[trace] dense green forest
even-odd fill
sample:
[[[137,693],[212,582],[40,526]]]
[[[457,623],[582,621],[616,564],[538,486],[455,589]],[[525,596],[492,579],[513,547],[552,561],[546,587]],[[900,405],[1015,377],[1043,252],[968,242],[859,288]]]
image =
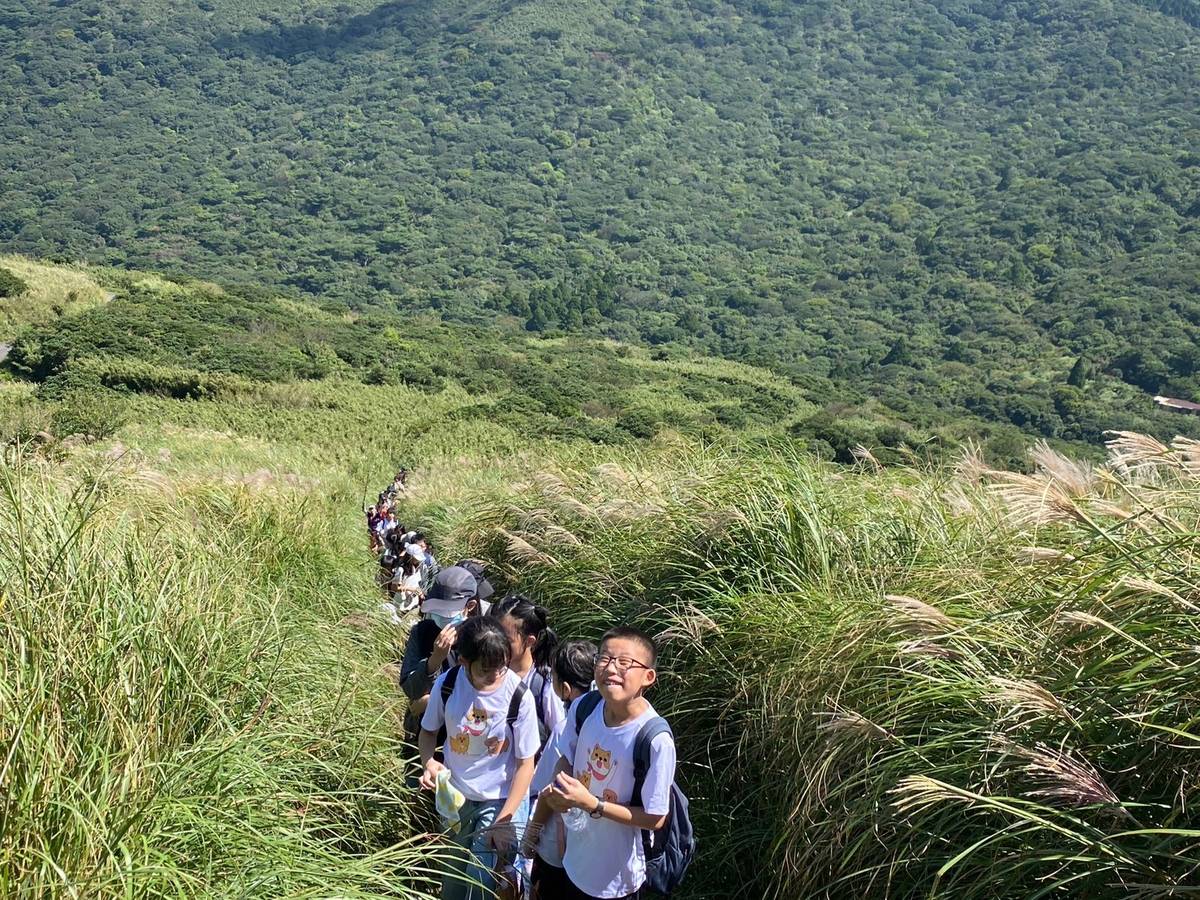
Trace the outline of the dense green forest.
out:
[[[16,252],[130,265],[318,295],[358,309],[405,309],[478,324],[498,320],[534,331],[570,330],[658,345],[668,354],[709,353],[773,368],[834,412],[881,404],[918,429],[970,416],[1058,439],[1092,441],[1113,425],[1164,433],[1188,424],[1155,414],[1148,392],[1197,395],[1200,276],[1200,36],[1195,2],[848,2],[583,0],[579,2],[343,2],[325,7],[288,0],[17,3],[0,12],[0,102],[7,113],[0,150],[0,246]]]

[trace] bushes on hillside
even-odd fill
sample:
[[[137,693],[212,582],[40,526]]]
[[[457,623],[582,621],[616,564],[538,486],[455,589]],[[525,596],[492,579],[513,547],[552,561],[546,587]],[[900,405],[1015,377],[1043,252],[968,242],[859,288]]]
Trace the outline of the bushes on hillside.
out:
[[[0,299],[15,298],[24,294],[28,289],[28,284],[22,279],[10,270],[0,266]]]

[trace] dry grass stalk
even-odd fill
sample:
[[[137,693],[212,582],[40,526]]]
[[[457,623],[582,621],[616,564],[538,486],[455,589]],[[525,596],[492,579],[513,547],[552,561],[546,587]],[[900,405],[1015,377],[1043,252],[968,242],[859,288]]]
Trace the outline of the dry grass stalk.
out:
[[[994,742],[998,749],[1025,762],[1020,770],[1037,786],[1027,794],[1059,808],[1075,809],[1097,805],[1107,807],[1124,816],[1128,815],[1119,799],[1092,765],[1085,759],[1040,743],[1031,749],[1017,745],[1004,735],[999,735]]]
[[[1007,717],[1038,719],[1048,717],[1062,719],[1074,725],[1076,720],[1063,704],[1047,689],[1028,679],[1017,679],[994,676],[990,681],[989,688],[984,695],[984,700],[998,707],[1008,707]]]
[[[604,524],[621,524],[633,522],[649,516],[659,515],[663,512],[662,508],[652,503],[636,503],[632,501],[619,498],[613,498],[596,507],[595,514]]]
[[[1001,499],[1010,520],[1017,524],[1040,525],[1057,522],[1085,522],[1086,517],[1062,482],[1042,476],[1008,472],[999,472],[994,475],[998,482],[993,488],[993,492]]]
[[[890,737],[890,732],[859,713],[842,707],[835,701],[829,701],[832,710],[815,713],[826,720],[817,726],[817,730],[823,734],[829,743],[877,741]]]
[[[549,510],[544,508],[538,508],[523,511],[519,511],[515,518],[521,531],[531,531],[552,522],[553,519]]]
[[[597,514],[596,510],[569,494],[564,494],[556,498],[559,512],[579,519],[588,520],[595,519]]]
[[[941,493],[941,498],[948,508],[951,515],[964,517],[974,515],[979,511],[974,500],[969,497],[962,483],[957,481],[952,483]]]
[[[860,443],[851,449],[851,454],[857,462],[861,463],[865,466],[870,468],[877,473],[883,471],[883,466],[874,455],[869,448]]]
[[[1126,475],[1135,475],[1155,472],[1159,468],[1178,468],[1178,461],[1169,447],[1151,436],[1136,432],[1124,431],[1110,431],[1105,433],[1114,436],[1106,441],[1110,465],[1119,472]]]
[[[976,440],[970,439],[964,445],[954,466],[954,472],[959,479],[969,484],[978,484],[982,482],[985,476],[994,472],[984,459],[982,449]]]
[[[497,528],[498,533],[505,538],[509,554],[520,563],[539,565],[556,565],[556,560],[551,556],[538,549],[523,537],[509,532],[502,528]]]
[[[1176,436],[1171,443],[1172,450],[1176,453],[1183,474],[1190,479],[1200,478],[1200,440],[1180,436]]]
[[[1200,607],[1183,597],[1172,589],[1147,578],[1129,575],[1123,575],[1105,597],[1106,604],[1114,606],[1127,605],[1131,600],[1139,597],[1152,596],[1162,597],[1181,607],[1193,612],[1200,611]]]
[[[543,531],[543,538],[552,545],[559,546],[578,546],[582,544],[580,538],[567,529],[556,524],[548,524]]]
[[[973,804],[980,799],[976,794],[923,775],[915,775],[903,777],[889,793],[896,798],[894,805],[899,814],[906,815],[921,811],[945,802],[955,802]]]
[[[681,641],[696,647],[702,647],[706,635],[719,631],[720,627],[711,617],[694,605],[689,604],[686,608],[674,616],[675,623],[655,636],[659,641],[670,642]]]
[[[950,660],[962,658],[962,652],[929,639],[915,639],[902,643],[898,648],[898,652],[903,655],[931,657]]]
[[[1031,564],[1042,563],[1052,563],[1057,562],[1072,563],[1077,561],[1077,557],[1067,552],[1053,548],[1034,546],[1027,546],[1018,549],[1018,561]]]
[[[955,622],[939,609],[919,599],[904,595],[886,594],[883,598],[912,625],[925,634],[936,634],[955,627]]]
[[[1039,472],[1061,485],[1066,494],[1075,498],[1087,496],[1093,489],[1097,481],[1096,471],[1089,462],[1073,460],[1053,449],[1044,441],[1039,441],[1029,452],[1030,457]]]
[[[546,472],[536,473],[532,478],[532,482],[541,493],[548,497],[560,497],[568,492],[567,484],[558,476],[552,473]]]
[[[593,471],[596,475],[609,484],[620,489],[635,486],[638,482],[637,478],[624,470],[621,466],[614,462],[607,462],[597,466]]]

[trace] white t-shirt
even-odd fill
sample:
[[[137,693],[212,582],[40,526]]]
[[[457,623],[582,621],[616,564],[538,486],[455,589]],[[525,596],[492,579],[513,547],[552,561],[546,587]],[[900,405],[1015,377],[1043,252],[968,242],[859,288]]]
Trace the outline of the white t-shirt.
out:
[[[637,890],[646,879],[641,830],[603,818],[588,818],[583,830],[568,834],[563,864],[572,883],[586,894],[602,898],[622,897]],[[633,749],[637,734],[646,722],[657,715],[651,706],[633,721],[614,728],[607,727],[603,717],[605,702],[601,701],[585,722],[577,736],[572,720],[562,731],[558,741],[559,754],[573,762],[571,771],[593,795],[607,802],[631,806],[633,785]],[[670,734],[661,734],[652,741],[650,764],[642,789],[642,808],[652,815],[665,815],[669,810],[670,787],[674,780],[676,757],[675,747]]]
[[[561,756],[558,747],[562,732],[573,719],[574,711],[578,698],[566,708],[565,713],[559,720],[552,730],[536,768],[531,787],[534,794],[538,794],[553,781]],[[545,824],[538,845],[538,854],[545,862],[560,868],[563,864],[563,852],[565,841],[565,828],[560,814],[554,813]]]
[[[409,588],[414,591],[419,590],[421,583],[421,574],[419,568],[408,575],[404,575],[402,570],[398,569],[393,577],[391,584],[393,592],[398,592],[402,588]]]
[[[548,672],[544,672],[544,679],[541,690],[541,696],[535,699],[535,710],[540,707],[544,720],[544,724],[547,730],[548,738],[546,747],[550,748],[550,740],[559,732],[561,723],[565,720],[565,710],[563,702],[554,692],[553,688],[552,677]],[[538,667],[534,666],[520,678],[533,691],[532,679]]]
[[[445,765],[451,770],[451,782],[470,800],[481,801],[507,798],[518,760],[534,757],[540,743],[533,698],[526,691],[510,736],[507,721],[511,698],[521,679],[509,670],[500,686],[486,693],[479,692],[472,684],[465,668],[460,668],[452,694],[443,710],[441,687],[448,673],[441,674],[433,684],[428,705],[421,721],[421,729],[436,732],[444,723],[448,732],[444,750]]]

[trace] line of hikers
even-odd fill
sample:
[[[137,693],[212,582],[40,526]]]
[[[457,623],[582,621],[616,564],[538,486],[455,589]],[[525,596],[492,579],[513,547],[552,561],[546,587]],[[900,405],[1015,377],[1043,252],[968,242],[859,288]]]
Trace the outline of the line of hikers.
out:
[[[679,884],[695,846],[685,798],[675,785],[676,754],[673,733],[643,694],[657,681],[655,641],[635,627],[611,627],[597,645],[585,640],[559,641],[547,610],[519,593],[491,602],[495,593],[482,562],[468,559],[439,569],[424,535],[394,523],[376,536],[378,521],[395,521],[394,495],[368,512],[372,549],[380,555],[382,584],[389,593],[392,617],[415,613],[400,667],[399,683],[407,698],[406,727],[424,766],[416,785],[431,792],[444,826],[464,853],[447,865],[442,884],[443,900],[475,900],[495,896],[517,900],[573,900],[577,898],[637,898],[649,889],[667,895]]]

